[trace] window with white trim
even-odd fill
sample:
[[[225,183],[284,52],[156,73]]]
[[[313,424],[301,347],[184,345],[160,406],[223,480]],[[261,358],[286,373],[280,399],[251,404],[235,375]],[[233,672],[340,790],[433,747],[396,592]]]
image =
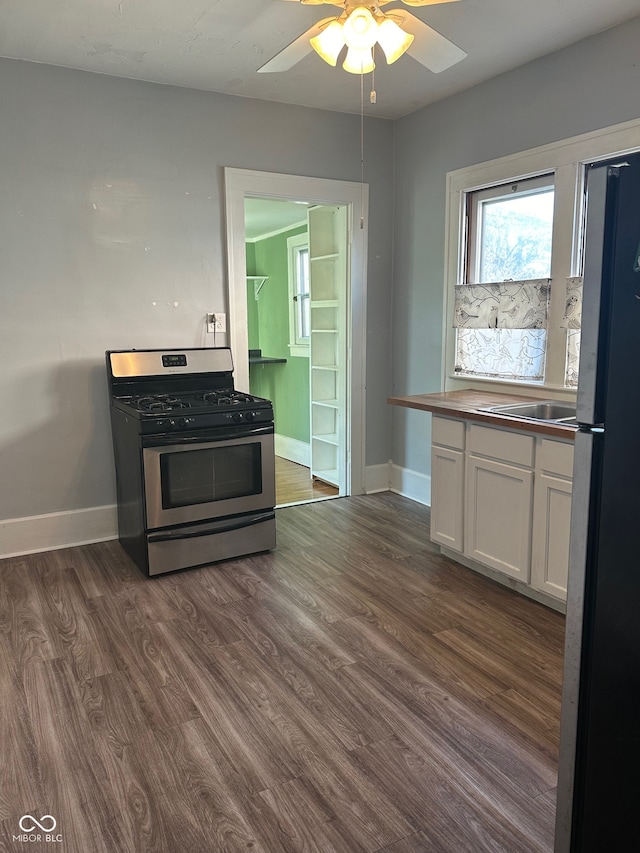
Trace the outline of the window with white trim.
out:
[[[634,121],[447,174],[448,197],[445,362],[445,388],[489,382],[530,385],[553,390],[575,390],[578,376],[585,206],[585,175],[589,165],[638,150],[639,121]]]
[[[289,348],[291,356],[304,356],[309,357],[310,349],[310,298],[309,275],[309,254],[308,235],[304,233],[287,238],[288,258],[289,302],[289,323],[290,339]]]
[[[554,200],[553,175],[488,188],[466,194],[466,242],[464,281],[455,287],[455,313],[456,343],[455,372],[459,375],[542,382],[544,378]]]

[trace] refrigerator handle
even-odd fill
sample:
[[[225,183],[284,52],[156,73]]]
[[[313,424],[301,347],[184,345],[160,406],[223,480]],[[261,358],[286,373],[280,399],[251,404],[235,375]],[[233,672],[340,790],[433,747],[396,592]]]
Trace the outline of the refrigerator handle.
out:
[[[607,351],[608,273],[609,254],[607,247],[610,220],[617,193],[618,170],[606,165],[590,168],[587,174],[587,196],[582,318],[579,377],[577,401],[577,419],[579,423],[592,424],[598,423],[602,416],[600,400],[602,383],[605,372],[604,359]]]

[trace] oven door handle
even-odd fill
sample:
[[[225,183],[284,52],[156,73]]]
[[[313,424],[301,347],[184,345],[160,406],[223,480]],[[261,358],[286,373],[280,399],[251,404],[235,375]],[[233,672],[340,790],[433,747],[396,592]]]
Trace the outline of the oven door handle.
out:
[[[156,542],[171,541],[189,539],[242,529],[256,525],[266,521],[275,519],[275,512],[271,511],[247,517],[241,520],[233,521],[223,521],[209,525],[203,526],[194,531],[186,532],[184,528],[174,529],[168,532],[150,533],[147,538],[149,543]]]
[[[226,430],[211,430],[197,434],[175,434],[144,436],[142,440],[143,447],[160,447],[174,445],[182,445],[202,443],[208,443],[233,439],[250,438],[256,436],[273,434],[274,430],[273,424],[268,426],[244,427]]]

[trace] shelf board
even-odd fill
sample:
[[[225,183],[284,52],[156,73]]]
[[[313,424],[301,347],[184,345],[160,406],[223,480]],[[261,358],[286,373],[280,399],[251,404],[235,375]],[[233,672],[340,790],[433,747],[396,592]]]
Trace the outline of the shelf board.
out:
[[[329,444],[333,446],[339,446],[339,438],[337,433],[331,434],[315,434],[315,432],[312,436],[312,440],[317,440]]]
[[[311,401],[312,405],[316,405],[334,409],[339,407],[339,401],[336,399],[319,400],[315,399]]]
[[[340,257],[340,253],[336,252],[320,255],[314,256],[309,258],[310,262],[328,260],[332,260],[336,259]]]
[[[262,288],[270,276],[265,276],[247,275],[246,278],[248,282],[251,281],[254,285],[254,289],[255,299],[257,300],[260,292]]]
[[[311,367],[314,370],[324,370],[333,372],[337,372],[339,370],[339,366],[335,364],[328,365],[320,364],[312,364]]]
[[[312,477],[316,478],[339,488],[339,477],[337,469],[329,469],[327,470],[311,471]]]
[[[316,300],[312,299],[310,302],[310,308],[337,308],[339,305],[338,299],[330,299]]]

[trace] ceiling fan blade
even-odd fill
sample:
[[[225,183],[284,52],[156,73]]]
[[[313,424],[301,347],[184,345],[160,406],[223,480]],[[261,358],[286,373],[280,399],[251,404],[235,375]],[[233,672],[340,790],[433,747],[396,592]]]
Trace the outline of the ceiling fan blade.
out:
[[[467,53],[409,12],[401,9],[395,9],[388,15],[399,22],[404,30],[414,35],[414,41],[406,52],[434,73],[440,73],[467,57]]]
[[[310,39],[318,35],[330,21],[335,20],[335,16],[319,21],[287,46],[270,60],[258,69],[258,73],[270,73],[287,71],[313,51],[313,49],[310,43]]]

